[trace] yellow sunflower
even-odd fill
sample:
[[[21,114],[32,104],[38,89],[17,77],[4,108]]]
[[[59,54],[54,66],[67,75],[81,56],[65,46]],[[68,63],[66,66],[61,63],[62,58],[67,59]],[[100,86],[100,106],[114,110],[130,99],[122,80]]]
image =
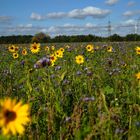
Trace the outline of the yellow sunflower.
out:
[[[48,46],[45,46],[45,51],[49,52],[48,51],[50,50]]]
[[[128,65],[125,63],[121,65],[123,66],[122,67],[124,68]]]
[[[16,46],[12,45],[8,47],[9,52],[13,52],[11,53],[15,52],[15,47]]]
[[[27,55],[27,50],[25,49],[22,50],[22,55]]]
[[[51,46],[50,50],[51,48],[51,51],[53,51],[55,50],[55,46]]]
[[[10,98],[6,98],[8,99],[5,99],[1,101],[0,102],[0,128],[2,129],[2,133],[5,135],[7,135],[11,134],[15,135],[16,133],[23,134],[24,130],[25,130],[24,127],[30,120],[29,115],[29,106],[28,104],[24,104],[24,106],[20,100],[17,104],[16,100],[11,100]]]
[[[87,45],[86,48],[87,51],[89,52],[93,51],[93,45]]]
[[[56,57],[62,58],[63,56],[63,52],[62,52],[59,50],[58,49],[55,53]]]
[[[31,73],[35,70],[31,68],[27,71],[30,73]]]
[[[108,46],[107,48],[107,52],[112,52],[113,49],[112,46]]]
[[[51,60],[50,66],[54,66],[54,62],[52,61]]]
[[[38,53],[40,50],[40,43],[35,43],[31,44],[31,45],[30,49],[32,53]]]
[[[64,48],[60,48],[59,51],[61,51],[63,53],[64,52]]]
[[[66,45],[65,48],[69,49],[71,47],[68,45]]]
[[[137,54],[140,55],[140,47],[136,47],[136,49],[135,49]]]
[[[100,46],[96,46],[96,48],[94,49],[99,50]]]
[[[13,58],[16,59],[19,57],[18,53],[13,53]]]
[[[79,55],[75,57],[75,60],[77,64],[81,64],[84,63],[84,57],[81,55]]]
[[[54,54],[51,54],[50,57],[51,62],[55,63],[54,62],[58,59],[57,58]]]
[[[139,79],[140,81],[140,72],[139,72],[135,75],[138,81]]]

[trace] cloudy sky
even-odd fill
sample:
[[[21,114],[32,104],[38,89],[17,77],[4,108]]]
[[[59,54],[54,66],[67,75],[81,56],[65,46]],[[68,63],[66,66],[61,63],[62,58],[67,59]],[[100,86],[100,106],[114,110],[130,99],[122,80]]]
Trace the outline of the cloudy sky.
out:
[[[140,22],[140,0],[68,0],[12,0],[0,0],[1,4],[0,5],[0,36],[5,35],[19,35],[30,34],[34,35],[36,33],[40,32],[44,32],[52,36],[60,35],[85,34],[108,35],[108,21],[111,21],[111,28],[112,34],[117,33],[121,35],[124,35],[128,33],[132,33],[139,32],[140,27],[136,25]]]

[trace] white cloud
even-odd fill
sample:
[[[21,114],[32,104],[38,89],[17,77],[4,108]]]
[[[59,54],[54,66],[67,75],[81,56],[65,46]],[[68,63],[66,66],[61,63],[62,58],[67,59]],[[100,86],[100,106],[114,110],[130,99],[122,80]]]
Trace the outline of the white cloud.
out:
[[[11,23],[11,22],[13,18],[10,16],[0,16],[0,23],[2,24],[6,24],[4,23],[8,24]]]
[[[135,5],[135,1],[130,1],[127,3],[127,7],[128,5],[129,7]]]
[[[123,16],[128,17],[134,16],[140,14],[140,10],[137,10],[133,11],[127,11],[123,13]]]
[[[26,26],[27,28],[31,28],[32,26],[32,24],[27,24]]]
[[[110,10],[102,10],[102,9],[90,6],[82,9],[75,9],[71,11],[68,13],[68,17],[75,18],[80,18],[78,19],[82,18],[85,18],[89,16],[93,17],[94,18],[102,18],[107,16],[110,12]]]
[[[13,26],[8,26],[4,29],[2,30],[6,30],[7,33],[16,34],[25,34],[32,33],[33,30],[34,32],[34,33],[38,30],[34,28],[36,27],[32,27],[34,26],[31,24],[25,24],[27,25],[19,24],[21,25]]]
[[[19,35],[24,34],[22,35],[27,34],[34,34],[38,32],[44,32],[52,36],[59,35],[68,35],[83,34],[87,34],[91,33],[89,34],[100,33],[98,32],[102,30],[103,29],[97,28],[96,29],[97,25],[93,25],[92,23],[88,23],[83,25],[76,25],[67,23],[67,24],[56,26],[45,27],[37,26],[33,26],[32,24],[28,24],[24,25],[22,24],[15,26],[9,26],[3,30],[4,31],[6,35],[17,34],[21,34]],[[2,30],[1,33],[2,34]]]
[[[127,17],[129,16],[132,16],[134,13],[131,11],[127,11],[122,14]]]
[[[92,28],[96,26],[97,25],[93,25],[92,23],[87,23],[86,22],[85,27],[90,28]]]
[[[67,23],[62,25],[54,26],[35,26],[31,24],[27,24],[25,25],[21,24],[16,26],[8,26],[5,28],[3,28],[3,31],[0,31],[0,35],[9,35],[13,34],[18,35],[32,34],[33,35],[39,32],[43,32],[50,35],[50,36],[63,35],[78,35],[93,34],[101,36],[102,35],[107,36],[108,34],[108,25],[97,25],[89,22],[84,24],[78,25]],[[117,33],[119,33],[121,36],[122,34],[124,35],[128,33],[134,33],[134,30],[136,21],[132,19],[131,19],[124,21],[119,24],[114,25],[114,24],[112,25],[111,30],[112,34]]]
[[[105,4],[106,3],[108,5],[114,5],[120,0],[106,0]]]
[[[62,18],[66,16],[66,13],[62,12],[53,12],[55,13],[51,13],[47,14],[46,18],[50,18],[54,19],[58,18]]]
[[[136,21],[137,20],[132,19],[128,19],[130,20],[127,20],[123,22],[121,22],[122,25],[131,26],[131,25],[135,25]]]
[[[31,19],[36,20],[43,20],[47,18],[44,16],[42,16],[36,13],[32,13],[30,17]]]
[[[57,31],[56,27],[52,26],[48,28],[48,32],[50,33],[55,32],[53,33],[57,32]]]
[[[75,25],[68,23],[67,23],[62,26],[67,27],[71,27]]]
[[[103,18],[107,16],[107,15],[111,13],[111,11],[107,9],[102,9],[95,7],[91,6],[87,6],[89,7],[86,7],[82,9],[73,9],[72,11],[66,12],[57,12],[49,13],[46,15],[41,15],[36,13],[32,13],[30,17],[31,19],[36,20],[54,19],[69,18],[82,19],[88,17],[99,18]]]
[[[32,26],[32,24],[27,24],[25,25],[21,24],[16,27],[23,28],[31,28]]]

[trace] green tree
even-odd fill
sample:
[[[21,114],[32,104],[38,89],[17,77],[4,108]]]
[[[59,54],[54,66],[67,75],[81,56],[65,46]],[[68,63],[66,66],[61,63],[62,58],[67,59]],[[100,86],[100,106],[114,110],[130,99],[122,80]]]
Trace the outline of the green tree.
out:
[[[50,38],[51,40],[50,36],[45,34],[46,33],[41,32],[36,34],[33,36],[31,43],[32,42],[33,43],[34,42],[41,43],[45,43],[50,42]]]

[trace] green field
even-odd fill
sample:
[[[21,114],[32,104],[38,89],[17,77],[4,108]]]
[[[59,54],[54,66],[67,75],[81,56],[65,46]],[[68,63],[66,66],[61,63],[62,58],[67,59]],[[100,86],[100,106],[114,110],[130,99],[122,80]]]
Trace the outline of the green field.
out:
[[[133,42],[121,43],[95,43],[47,44],[41,44],[39,52],[34,54],[30,51],[30,44],[25,45],[19,44],[14,46],[18,46],[18,58],[14,59],[12,55],[13,53],[8,50],[9,45],[0,45],[0,98],[3,99],[9,97],[18,101],[22,100],[23,102],[30,105],[30,115],[31,121],[25,127],[25,133],[22,135],[11,135],[10,139],[15,140],[25,139],[42,140],[118,140],[140,140],[140,79],[137,75],[140,71],[140,54],[136,54],[136,47],[140,45],[139,42],[131,43]],[[58,57],[53,66],[47,63],[46,66],[39,65],[40,68],[34,67],[38,60],[44,57],[48,57],[56,52],[60,48],[65,48],[62,57]],[[80,64],[76,64],[75,57],[81,54],[84,58],[84,63]],[[88,52],[86,49],[87,44],[93,44],[94,48],[92,52]],[[47,45],[50,49],[52,45],[55,46],[55,50],[45,50]],[[4,139],[9,138],[1,133],[0,139]],[[108,53],[107,48],[111,45],[112,47],[112,51]],[[27,55],[22,54],[23,49],[27,49]]]

